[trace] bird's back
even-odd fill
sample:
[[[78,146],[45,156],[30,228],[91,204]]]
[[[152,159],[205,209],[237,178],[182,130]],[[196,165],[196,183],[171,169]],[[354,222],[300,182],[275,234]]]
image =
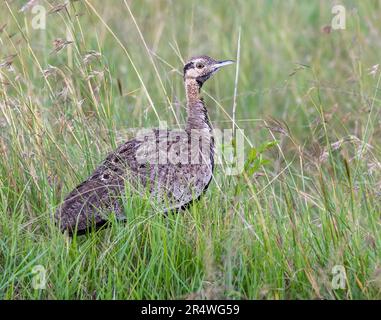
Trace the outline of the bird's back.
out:
[[[105,223],[110,213],[115,213],[117,217],[124,217],[122,196],[129,196],[124,192],[127,184],[129,192],[148,192],[150,197],[158,205],[157,209],[164,212],[183,208],[200,196],[207,187],[212,177],[214,162],[214,141],[210,133],[205,130],[197,133],[195,139],[194,134],[184,130],[153,130],[125,143],[111,153],[107,157],[88,179],[75,188],[64,200],[63,204],[57,210],[56,217],[62,230],[67,230],[71,233],[76,231],[80,233],[94,226],[96,227]]]

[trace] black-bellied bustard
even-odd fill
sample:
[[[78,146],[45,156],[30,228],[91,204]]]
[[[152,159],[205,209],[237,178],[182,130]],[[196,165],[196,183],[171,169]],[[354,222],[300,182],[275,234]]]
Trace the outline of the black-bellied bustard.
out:
[[[56,219],[63,232],[67,230],[70,234],[85,232],[93,227],[97,227],[107,222],[108,215],[113,212],[120,217],[124,216],[122,196],[127,196],[125,187],[127,183],[140,190],[145,188],[164,212],[184,208],[194,200],[199,198],[211,181],[214,167],[214,139],[206,107],[200,95],[200,90],[205,81],[223,66],[231,64],[232,60],[217,61],[207,56],[199,56],[190,59],[184,66],[184,80],[187,102],[187,120],[185,130],[167,130],[155,129],[144,133],[121,145],[104,160],[88,179],[76,187],[65,199],[56,212]]]

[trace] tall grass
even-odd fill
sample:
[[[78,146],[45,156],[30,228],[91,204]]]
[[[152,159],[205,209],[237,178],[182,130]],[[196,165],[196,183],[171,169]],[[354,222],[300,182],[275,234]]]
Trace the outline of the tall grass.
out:
[[[346,30],[329,30],[333,1],[202,1],[111,1],[71,1],[66,7],[60,7],[61,2],[39,1],[49,11],[46,30],[34,30],[30,24],[34,16],[30,9],[19,13],[23,1],[5,1],[0,4],[0,207],[0,297],[6,299],[139,299],[145,298],[324,299],[376,299],[381,297],[380,155],[379,88],[381,75],[378,68],[381,39],[381,7],[378,1],[343,1],[347,11]],[[245,132],[247,170],[237,176],[227,176],[221,166],[216,168],[215,179],[202,199],[184,212],[166,217],[153,213],[144,200],[132,195],[126,209],[127,224],[113,223],[111,228],[69,241],[54,225],[52,215],[66,193],[87,177],[108,152],[131,136],[127,129],[139,127],[157,127],[160,119],[175,127],[185,124],[185,101],[181,72],[183,61],[196,54],[239,60],[239,69],[225,69],[205,85],[204,94],[213,125],[218,128],[232,128],[232,121]],[[41,264],[47,271],[47,284],[44,290],[32,289],[33,268]],[[345,289],[332,288],[332,267],[342,265],[346,272]]]

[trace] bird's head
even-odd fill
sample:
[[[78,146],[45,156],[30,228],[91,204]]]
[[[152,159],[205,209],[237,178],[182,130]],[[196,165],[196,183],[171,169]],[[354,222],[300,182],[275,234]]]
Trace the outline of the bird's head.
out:
[[[203,83],[207,80],[216,72],[222,67],[234,63],[234,61],[230,60],[217,61],[212,58],[208,56],[198,56],[192,58],[185,63],[184,68],[184,80],[191,79],[195,79],[201,87]]]

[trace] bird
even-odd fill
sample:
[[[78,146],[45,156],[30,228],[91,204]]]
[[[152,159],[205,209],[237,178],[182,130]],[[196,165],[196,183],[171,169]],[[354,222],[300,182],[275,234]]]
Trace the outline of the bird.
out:
[[[180,211],[188,207],[206,191],[212,179],[215,165],[214,160],[214,152],[215,144],[212,127],[209,119],[208,112],[201,94],[201,89],[204,83],[222,67],[232,64],[234,60],[217,60],[205,55],[190,58],[183,67],[183,81],[185,86],[187,119],[184,129],[172,130],[159,128],[142,130],[132,139],[125,142],[118,147],[105,158],[90,176],[66,196],[55,212],[55,220],[61,231],[79,235],[96,230],[109,222],[112,212],[119,219],[125,219],[123,204],[123,197],[129,197],[128,192],[148,192],[149,198],[155,204],[155,208],[164,213]]]

